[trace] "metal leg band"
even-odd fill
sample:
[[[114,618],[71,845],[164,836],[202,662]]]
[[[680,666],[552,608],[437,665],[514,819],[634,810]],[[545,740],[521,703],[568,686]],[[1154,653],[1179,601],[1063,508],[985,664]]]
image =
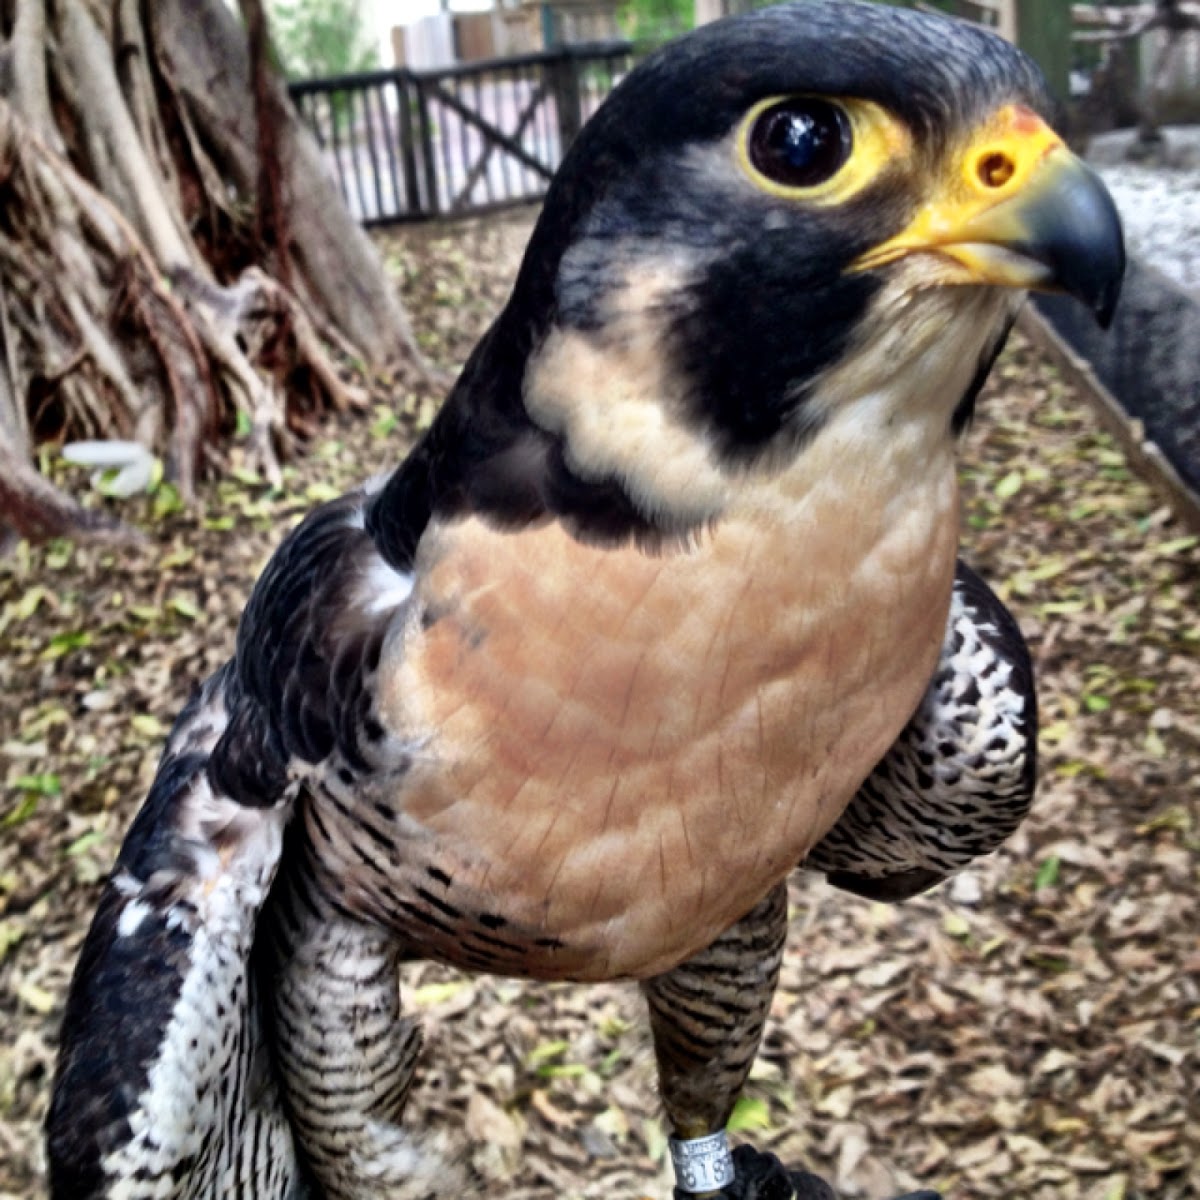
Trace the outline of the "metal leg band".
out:
[[[734,1167],[725,1132],[720,1131],[700,1138],[684,1140],[671,1138],[668,1143],[678,1187],[686,1193],[718,1192],[734,1180]]]

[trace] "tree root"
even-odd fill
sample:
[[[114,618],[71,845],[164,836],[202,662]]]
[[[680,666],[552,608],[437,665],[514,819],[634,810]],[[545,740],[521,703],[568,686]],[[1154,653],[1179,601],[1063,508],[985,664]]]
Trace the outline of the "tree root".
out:
[[[33,541],[62,536],[86,536],[89,540],[117,544],[137,544],[145,540],[142,534],[106,514],[84,508],[63,493],[37,471],[24,455],[15,452],[6,438],[0,434],[0,529],[7,528]]]
[[[186,500],[207,463],[220,462],[219,443],[248,424],[248,465],[278,484],[282,462],[315,433],[320,414],[366,408],[367,393],[344,378],[346,362],[363,358],[430,378],[398,306],[363,234],[338,205],[289,211],[313,162],[300,148],[306,139],[278,84],[252,65],[235,19],[220,3],[181,4],[141,0],[81,0],[49,7],[44,0],[0,0],[0,12],[12,34],[3,50],[12,68],[0,77],[0,448],[2,521],[24,535],[128,536],[58,492],[31,464],[32,447],[40,442],[85,438],[135,438],[163,458]],[[349,285],[336,295],[310,264],[345,250]],[[243,91],[215,81],[222,74],[254,82],[260,119],[267,112],[275,127],[256,136],[254,104]],[[256,173],[262,148],[278,142],[278,153]],[[191,44],[200,48],[191,61],[182,51]],[[269,187],[263,206],[254,193]]]

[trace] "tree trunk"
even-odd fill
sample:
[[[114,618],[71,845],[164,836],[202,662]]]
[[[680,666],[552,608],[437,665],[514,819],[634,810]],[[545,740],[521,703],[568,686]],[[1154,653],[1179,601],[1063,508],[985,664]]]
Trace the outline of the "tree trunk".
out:
[[[248,425],[250,463],[272,478],[315,412],[363,403],[363,393],[339,379],[337,358],[428,374],[372,243],[347,213],[316,148],[269,67],[261,0],[242,0],[246,29],[221,0],[0,0],[0,242],[0,522],[27,536],[67,533],[122,535],[113,523],[81,508],[37,474],[29,458],[36,443],[80,438],[135,438],[165,457],[185,496],[206,464],[222,462],[221,437]]]

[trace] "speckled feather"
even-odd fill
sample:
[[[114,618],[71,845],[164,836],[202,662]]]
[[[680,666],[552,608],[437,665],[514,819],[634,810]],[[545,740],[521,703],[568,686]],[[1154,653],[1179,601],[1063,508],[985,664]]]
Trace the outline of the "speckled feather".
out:
[[[940,664],[920,707],[889,752],[864,783],[836,825],[806,858],[805,867],[826,872],[832,884],[871,898],[897,901],[935,885],[977,858],[998,848],[1016,830],[1032,805],[1036,782],[1037,704],[1032,664],[1017,623],[979,576],[960,561]]]
[[[264,1033],[253,949],[258,919],[277,867],[288,805],[248,809],[212,791],[205,773],[213,743],[225,729],[232,674],[228,665],[207,682],[180,716],[171,735],[153,787],[123,846],[81,954],[64,1018],[65,1029],[48,1123],[52,1194],[67,1200],[104,1196],[131,1200],[250,1197],[298,1200],[305,1194]]]

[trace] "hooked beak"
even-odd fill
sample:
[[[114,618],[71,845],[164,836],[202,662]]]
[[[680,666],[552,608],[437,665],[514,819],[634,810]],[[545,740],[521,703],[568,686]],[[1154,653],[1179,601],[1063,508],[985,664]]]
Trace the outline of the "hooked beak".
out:
[[[1112,198],[1096,174],[1068,150],[1059,137],[1030,110],[1010,104],[1000,111],[955,159],[954,167],[904,231],[857,259],[855,269],[868,270],[917,253],[934,255],[934,283],[968,283],[1069,293],[1089,306],[1103,328],[1111,324],[1126,264],[1121,223]]]

